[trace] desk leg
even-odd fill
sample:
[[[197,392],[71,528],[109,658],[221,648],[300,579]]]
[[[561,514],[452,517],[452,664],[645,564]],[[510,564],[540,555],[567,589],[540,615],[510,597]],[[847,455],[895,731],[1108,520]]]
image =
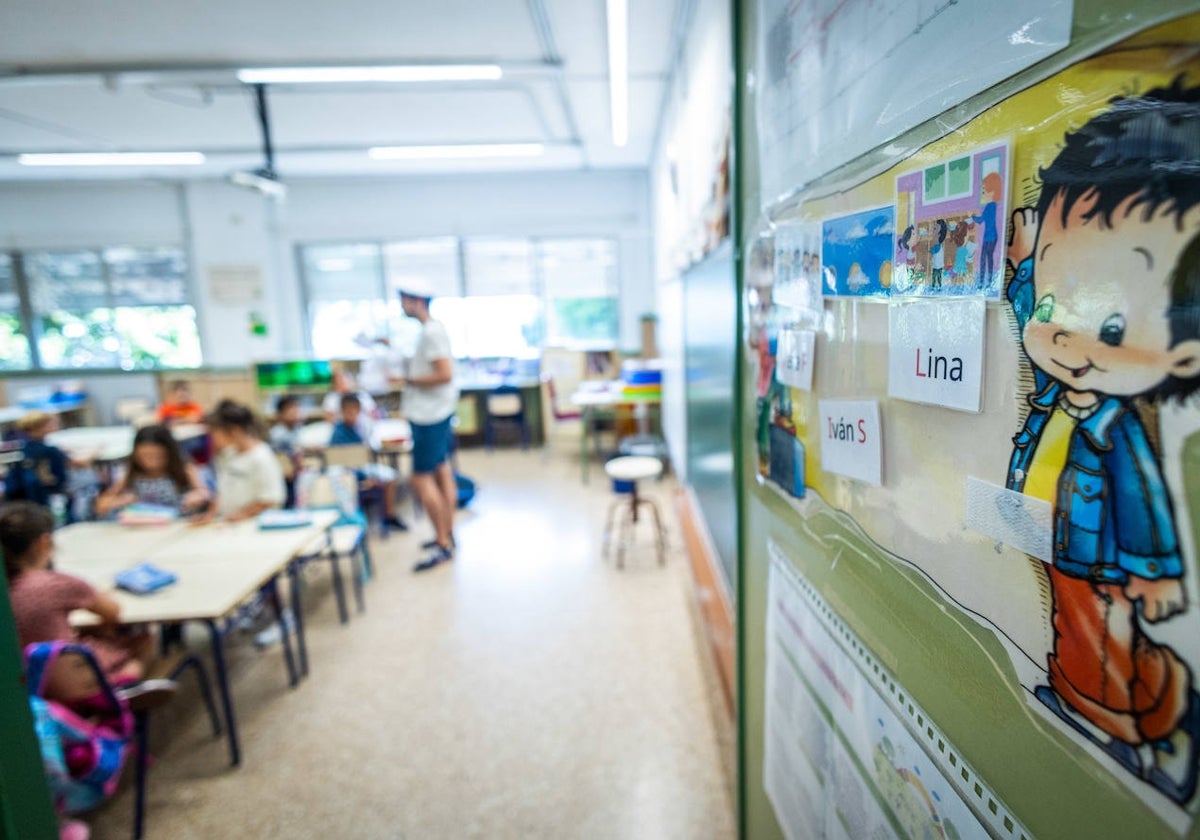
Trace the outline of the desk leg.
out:
[[[299,678],[292,649],[291,638],[284,616],[284,609],[278,589],[278,576],[268,584],[270,599],[275,611],[281,634],[281,640],[290,687],[294,687],[298,684]]]
[[[301,581],[301,570],[298,563],[293,563],[289,568],[289,576],[291,583],[291,607],[295,624],[300,674],[302,678],[308,676],[309,670],[302,604]]]
[[[589,435],[592,434],[592,426],[594,421],[593,410],[591,406],[584,406],[581,412],[581,468],[582,484],[588,484],[589,462]]]
[[[227,729],[227,734],[232,766],[240,765],[240,748],[223,647],[223,634],[216,620],[206,620],[210,635],[212,651],[219,692],[220,692]]]

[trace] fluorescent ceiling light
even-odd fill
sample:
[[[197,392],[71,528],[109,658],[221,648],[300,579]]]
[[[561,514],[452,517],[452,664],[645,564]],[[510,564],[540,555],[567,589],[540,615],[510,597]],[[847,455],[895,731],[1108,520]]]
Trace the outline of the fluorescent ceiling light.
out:
[[[205,162],[205,156],[198,152],[124,152],[116,153],[104,152],[102,153],[50,153],[20,154],[17,159],[19,164],[26,166],[173,166],[200,165]]]
[[[427,145],[373,147],[368,150],[368,154],[373,160],[416,160],[517,157],[536,157],[544,154],[545,148],[541,143],[518,143],[514,144]]]
[[[628,0],[607,0],[608,57],[612,138],[615,146],[626,147],[628,140],[629,94],[628,38]]]
[[[248,68],[239,70],[236,75],[240,82],[251,84],[357,83],[362,82],[432,82],[455,81],[492,81],[500,79],[504,73],[500,66],[492,64],[471,64],[467,65],[414,65]]]

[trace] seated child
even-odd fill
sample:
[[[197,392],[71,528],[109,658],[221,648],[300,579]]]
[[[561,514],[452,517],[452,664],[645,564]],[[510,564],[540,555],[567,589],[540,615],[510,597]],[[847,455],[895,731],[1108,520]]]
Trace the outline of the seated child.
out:
[[[295,487],[296,477],[302,467],[303,449],[300,440],[300,433],[303,423],[299,399],[293,395],[285,395],[280,397],[276,405],[276,423],[271,427],[268,437],[271,448],[280,455],[285,456],[291,468],[283,470],[287,493],[286,507],[293,507],[295,502]]]
[[[36,411],[25,415],[16,426],[25,438],[22,450],[22,459],[9,470],[5,482],[5,497],[10,500],[28,500],[45,506],[52,495],[65,493],[67,488],[69,458],[59,449],[44,440],[56,428],[56,417],[45,413]]]
[[[122,508],[136,503],[157,505],[176,509],[184,515],[201,513],[211,499],[211,495],[205,487],[194,465],[185,462],[181,449],[167,426],[155,425],[142,428],[135,435],[132,454],[126,474],[123,479],[115,483],[96,500],[95,511],[97,516],[104,517]]]
[[[372,396],[365,391],[358,388],[352,374],[346,371],[336,371],[333,376],[333,390],[326,395],[322,403],[322,409],[328,422],[335,423],[339,414],[342,396],[353,395],[359,399],[362,412],[369,417],[375,416],[377,406]]]
[[[365,444],[370,446],[372,422],[362,410],[361,400],[354,394],[346,394],[341,397],[341,417],[334,426],[330,442],[330,447]],[[384,516],[388,525],[399,530],[407,530],[407,524],[396,515],[396,501],[397,477],[394,470],[382,464],[370,463],[357,469],[359,482],[369,488],[382,486],[384,495]]]
[[[54,641],[81,641],[89,645],[111,684],[118,685],[140,680],[153,654],[152,638],[146,633],[121,637],[112,632],[120,617],[120,607],[110,595],[97,591],[84,580],[52,570],[54,520],[48,509],[28,501],[17,501],[0,504],[0,541],[17,635],[22,648],[35,642]],[[93,696],[99,689],[93,673],[81,662],[60,677],[51,698],[69,702]],[[82,637],[70,626],[69,615],[73,610],[87,610],[99,616],[103,623],[100,632],[111,631],[104,635]]]
[[[203,422],[205,413],[201,405],[192,400],[188,383],[181,380],[171,384],[168,394],[168,399],[159,405],[156,414],[159,423],[168,426],[172,426],[177,424],[198,423]]]
[[[216,505],[211,507],[205,517],[205,522],[217,516],[229,521],[237,521],[252,518],[266,510],[279,507],[285,502],[286,494],[281,468],[270,447],[260,439],[255,419],[249,407],[226,400],[206,419],[216,452],[216,474],[217,494]]]

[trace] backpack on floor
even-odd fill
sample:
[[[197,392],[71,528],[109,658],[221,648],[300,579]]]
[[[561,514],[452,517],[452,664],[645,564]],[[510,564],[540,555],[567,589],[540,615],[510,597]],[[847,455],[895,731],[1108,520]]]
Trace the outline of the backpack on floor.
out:
[[[457,507],[460,509],[467,507],[476,495],[476,486],[475,482],[464,475],[455,472],[455,478],[457,489]]]
[[[56,809],[63,814],[76,814],[95,808],[115,793],[123,766],[132,749],[134,730],[133,717],[126,704],[113,691],[87,645],[62,642],[31,643],[25,650],[28,692],[45,773]],[[102,690],[85,718],[80,712],[42,697],[50,667],[64,652],[82,655],[95,672]]]

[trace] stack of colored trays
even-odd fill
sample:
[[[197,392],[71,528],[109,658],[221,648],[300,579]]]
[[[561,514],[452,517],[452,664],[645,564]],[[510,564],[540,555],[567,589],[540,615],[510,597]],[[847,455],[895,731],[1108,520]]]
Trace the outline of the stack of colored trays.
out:
[[[656,402],[661,401],[662,393],[662,371],[657,369],[638,369],[627,366],[622,369],[623,398],[631,402],[644,401]]]

